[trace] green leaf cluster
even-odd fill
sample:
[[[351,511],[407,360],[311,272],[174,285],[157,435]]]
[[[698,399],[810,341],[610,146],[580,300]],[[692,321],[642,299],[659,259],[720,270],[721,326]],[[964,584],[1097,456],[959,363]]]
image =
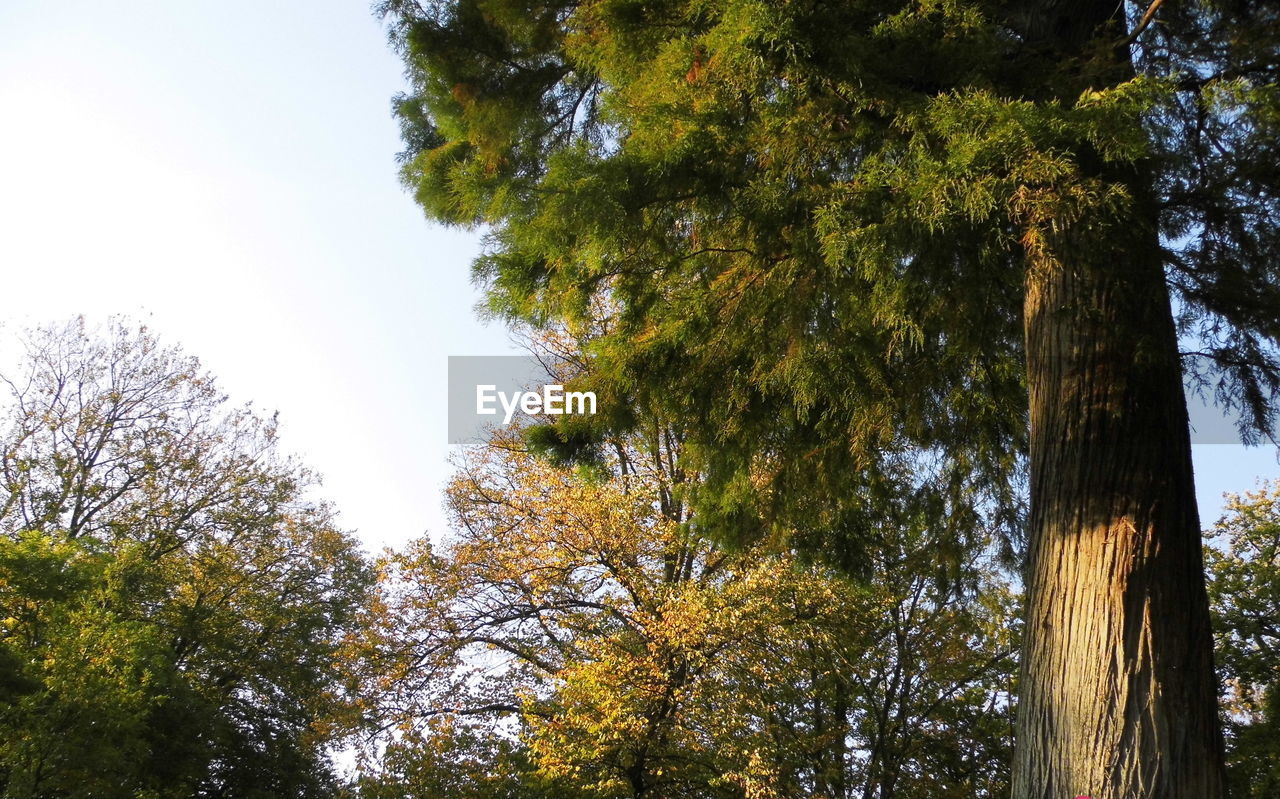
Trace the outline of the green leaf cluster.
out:
[[[340,649],[373,578],[353,539],[335,526],[331,509],[306,497],[314,478],[276,451],[275,424],[246,408],[231,408],[195,360],[161,346],[148,331],[117,321],[97,332],[78,322],[30,331],[22,369],[7,376],[6,423],[0,441],[0,691],[8,701],[0,708],[0,795],[17,799],[44,797],[319,797],[336,795],[341,786],[329,750],[354,721]]]
[[[405,130],[404,180],[433,219],[486,230],[488,246],[474,266],[495,315],[587,334],[595,389],[607,410],[596,436],[628,428],[649,411],[691,421],[686,457],[706,476],[698,523],[731,539],[814,530],[817,553],[846,553],[868,502],[904,515],[937,510],[1018,536],[1027,411],[1023,349],[1023,290],[1030,275],[1059,262],[1064,232],[1094,248],[1130,226],[1157,233],[1188,341],[1197,348],[1187,367],[1220,401],[1246,409],[1246,432],[1269,429],[1280,376],[1276,357],[1278,176],[1265,155],[1275,148],[1275,13],[1262,3],[1184,3],[1132,43],[1125,43],[1119,14],[1080,51],[1066,54],[1046,45],[1035,11],[1020,2],[945,0],[894,3],[733,0],[522,2],[511,0],[388,1],[381,6],[414,87],[396,105]],[[936,479],[912,480],[926,460]]]
[[[1280,485],[1272,485],[1229,498],[1224,516],[1209,532],[1209,543],[1205,551],[1210,578],[1209,593],[1213,611],[1219,669],[1225,685],[1223,708],[1229,745],[1228,770],[1233,796],[1243,799],[1264,799],[1280,791],[1280,568]]]

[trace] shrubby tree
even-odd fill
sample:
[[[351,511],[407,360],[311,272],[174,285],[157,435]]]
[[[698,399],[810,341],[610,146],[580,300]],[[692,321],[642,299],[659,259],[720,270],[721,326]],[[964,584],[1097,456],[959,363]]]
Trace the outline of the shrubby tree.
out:
[[[1233,797],[1240,799],[1262,799],[1280,793],[1280,484],[1228,498],[1225,515],[1210,532],[1210,544],[1206,549],[1210,578],[1209,588],[1220,660],[1220,671],[1225,683],[1223,707],[1229,742],[1228,771]]]
[[[6,797],[313,797],[333,795],[340,785],[328,756],[336,732],[351,720],[337,649],[353,625],[372,576],[353,539],[335,526],[332,509],[308,498],[316,479],[277,450],[275,421],[230,405],[195,359],[160,345],[149,331],[117,321],[97,332],[78,321],[29,332],[23,366],[6,378],[5,427],[0,438],[0,674],[0,689],[11,698],[0,712],[0,789]]]
[[[885,514],[930,513],[938,541],[977,529],[1026,530],[1026,621],[1014,799],[1083,795],[1113,799],[1219,799],[1223,794],[1222,743],[1183,385],[1184,377],[1244,412],[1246,435],[1270,432],[1280,374],[1277,361],[1280,98],[1280,23],[1274,3],[1251,0],[1138,3],[975,0],[819,3],[736,0],[387,0],[381,5],[413,86],[396,106],[405,131],[404,179],[433,219],[489,230],[488,249],[475,265],[498,313],[538,323],[579,324],[601,306],[612,309],[589,354],[608,430],[636,425],[636,408],[659,407],[685,426],[687,456],[705,478],[695,501],[698,527],[726,538],[786,537],[846,568],[861,569],[866,530]],[[929,482],[901,478],[920,459],[934,463]],[[1025,528],[1018,510],[1023,487],[1030,495]]]

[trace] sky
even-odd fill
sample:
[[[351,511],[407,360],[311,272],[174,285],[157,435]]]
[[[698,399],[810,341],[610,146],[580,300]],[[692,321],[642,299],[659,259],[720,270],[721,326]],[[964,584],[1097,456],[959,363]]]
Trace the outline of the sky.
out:
[[[325,476],[322,494],[339,506],[342,522],[376,548],[443,528],[440,489],[449,472],[444,389],[447,356],[515,352],[503,327],[482,325],[471,309],[479,297],[468,276],[478,236],[429,224],[397,181],[398,130],[390,113],[391,97],[403,88],[402,70],[367,2],[278,0],[33,2],[6,0],[0,3],[0,314],[9,334],[25,326],[85,314],[91,322],[122,312],[146,323],[162,339],[198,356],[232,398],[280,413],[283,446]]]
[[[372,550],[444,531],[441,490],[450,473],[444,402],[447,356],[519,353],[500,324],[483,324],[473,310],[480,294],[470,281],[469,263],[480,247],[477,233],[445,229],[426,220],[397,180],[398,131],[390,113],[391,97],[404,88],[401,64],[387,46],[385,32],[364,0],[61,0],[3,0],[0,4],[0,328],[0,335],[84,313],[90,322],[123,313],[145,323],[162,339],[198,356],[232,398],[281,415],[282,444],[325,477],[322,495],[336,504],[343,525],[356,531]],[[1195,449],[1199,503],[1206,524],[1217,517],[1222,492],[1250,490],[1258,478],[1280,477],[1274,449],[1202,444]]]

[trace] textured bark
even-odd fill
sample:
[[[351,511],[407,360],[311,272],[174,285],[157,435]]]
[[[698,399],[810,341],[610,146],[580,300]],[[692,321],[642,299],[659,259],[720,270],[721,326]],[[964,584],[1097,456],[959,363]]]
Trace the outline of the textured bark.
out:
[[[1026,294],[1025,318],[1031,411],[1031,536],[1027,579],[1028,603],[1014,773],[1014,799],[1219,799],[1223,794],[1222,755],[1209,617],[1193,483],[1187,416],[1170,307],[1153,233],[1141,225],[1081,235],[1063,235],[1054,243],[1064,262],[1032,270]]]
[[[1216,709],[1216,684],[1185,408],[1169,304],[1158,262],[1140,252],[1114,252],[1115,262],[1053,268],[1029,281],[1026,310],[1032,437],[1030,555],[1027,574],[1028,606],[1014,775],[1014,799],[1045,799],[1086,795],[1099,799],[1215,799],[1222,796],[1221,742]]]
[[[1224,775],[1210,625],[1177,340],[1160,257],[1148,176],[1140,166],[1125,171],[1084,154],[1080,166],[1086,175],[1126,186],[1133,200],[1129,219],[1060,225],[1048,243],[1053,256],[1029,268],[1024,306],[1031,429],[1031,511],[1026,586],[1028,599],[1013,774],[1013,799],[1222,799]],[[1116,83],[1133,76],[1122,21],[1113,3],[1100,0],[1032,0],[1026,41],[1066,66],[1053,89],[1066,102],[1091,85]]]

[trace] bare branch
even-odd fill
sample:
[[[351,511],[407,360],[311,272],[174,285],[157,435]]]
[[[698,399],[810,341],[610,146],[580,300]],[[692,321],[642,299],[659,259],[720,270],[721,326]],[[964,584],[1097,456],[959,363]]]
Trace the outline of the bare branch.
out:
[[[1132,45],[1151,23],[1154,19],[1156,12],[1162,4],[1164,0],[1152,0],[1133,32],[1129,36],[1123,43],[1123,46]]]

